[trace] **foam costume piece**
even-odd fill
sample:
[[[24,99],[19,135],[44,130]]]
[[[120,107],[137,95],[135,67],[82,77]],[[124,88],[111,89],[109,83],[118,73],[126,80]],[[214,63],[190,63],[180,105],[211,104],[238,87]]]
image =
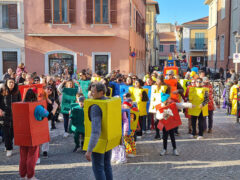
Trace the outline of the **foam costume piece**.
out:
[[[91,80],[91,82],[100,82],[101,81],[101,77],[92,77]]]
[[[90,139],[91,133],[91,121],[89,118],[90,109],[92,105],[98,105],[102,111],[102,131],[99,139],[97,144],[93,150],[93,152],[101,153],[102,154],[110,150],[119,145],[121,140],[122,134],[122,118],[121,111],[122,113],[121,103],[121,99],[119,98],[114,98],[113,96],[113,98],[102,100],[89,99],[84,101],[84,118],[85,132],[85,136],[83,150],[87,150]]]
[[[22,99],[23,101],[25,98],[25,96],[28,90],[28,89],[32,88],[36,88],[38,97],[37,96],[38,100],[39,101],[43,100],[44,92],[43,88],[43,84],[33,84],[31,85],[22,85],[18,86]]]
[[[200,70],[196,67],[192,67],[194,68],[191,68],[191,71],[196,73],[196,75],[199,71]]]
[[[46,109],[43,109],[45,108],[41,105],[40,105],[36,106],[36,107],[34,111],[34,116],[36,120],[41,121],[44,119],[42,118],[48,117],[49,113]]]
[[[62,92],[62,96],[61,109],[61,113],[65,114],[69,114],[69,112],[71,108],[71,104],[76,102],[76,97],[77,89],[75,88],[64,88]]]
[[[184,95],[185,95],[187,88],[187,83],[190,82],[191,82],[191,80],[185,79],[180,79],[179,83],[180,83],[184,90]]]
[[[114,86],[113,95],[114,96],[120,96],[120,86],[121,84],[114,82],[109,82],[109,86],[110,85]]]
[[[74,133],[76,132],[83,133],[83,135],[85,131],[84,128],[84,112],[83,107],[82,109],[78,103],[74,103],[72,104],[71,105],[71,113],[70,117],[71,119],[69,127],[69,131],[70,133]]]
[[[179,94],[173,94],[173,92],[177,90],[177,83],[178,83],[177,79],[165,79],[164,81],[167,85],[171,87],[171,99],[176,102],[179,102]]]
[[[139,116],[143,116],[147,115],[147,101],[142,101],[142,95],[145,90],[146,94],[148,94],[148,89],[141,89],[133,87],[130,87],[129,90],[130,95],[131,93],[131,97],[134,103],[135,101],[137,104],[138,110],[139,108],[139,114],[140,112]]]
[[[164,76],[166,76],[167,72],[171,70],[173,70],[174,74],[174,75],[178,75],[179,73],[179,68],[174,66],[169,66],[171,67],[164,67]]]
[[[121,84],[120,87],[120,95],[122,102],[123,100],[124,93],[125,94],[129,92],[129,88],[133,86],[124,85],[126,84]]]
[[[86,99],[88,98],[88,88],[91,83],[91,81],[85,81],[79,80],[80,88],[81,86],[82,92],[83,94]]]
[[[15,145],[22,146],[36,146],[50,141],[49,129],[48,124],[48,119],[46,118],[41,118],[46,116],[47,115],[46,111],[47,107],[46,101],[40,101],[36,102],[23,102],[13,103],[12,106],[14,137],[14,141]],[[39,106],[42,106],[46,109],[44,110]],[[35,117],[36,114],[37,120]]]
[[[168,118],[169,119],[165,119],[159,120],[158,127],[157,125],[158,129],[163,130],[163,126],[168,131],[177,127],[181,125],[182,124],[181,120],[176,103],[172,103],[168,105],[164,107],[163,108],[161,104],[157,105],[156,108],[160,113],[163,113],[165,111],[169,111],[169,108],[172,112],[172,113]],[[174,115],[172,116],[171,116],[172,114]]]
[[[148,97],[149,101],[147,103],[147,113],[149,113],[150,102],[151,98],[151,86],[143,86],[144,89],[148,89]]]
[[[132,131],[136,131],[139,119],[139,112],[137,108],[132,108],[130,112],[131,122],[130,126]]]
[[[161,102],[163,102],[167,101],[167,100],[170,96],[171,95],[161,92]]]
[[[233,85],[230,89],[230,91],[229,95],[230,93],[229,97],[230,101],[232,104],[232,108],[231,113],[232,115],[236,115],[237,111],[237,100],[238,102],[237,95],[237,90],[239,87],[239,85]]]
[[[165,85],[160,86],[160,87],[158,90],[157,85],[152,85],[151,90],[151,97],[149,111],[151,113],[156,113],[156,105],[158,105],[161,101],[161,92],[165,93],[168,87]]]
[[[203,117],[208,116],[208,104],[206,104],[201,110],[200,107],[199,109],[200,103],[201,105],[204,100],[204,96],[206,91],[208,91],[208,88],[202,87],[189,87],[189,102],[193,104],[196,107],[190,108],[188,110],[188,114],[194,116],[199,116],[202,111]]]
[[[125,112],[127,113],[128,121],[129,126],[128,135],[132,134],[131,133],[131,130],[130,125],[131,127],[131,122],[130,109],[122,109],[122,113]],[[123,124],[122,126],[122,132],[123,130]],[[124,131],[123,134],[124,136]]]

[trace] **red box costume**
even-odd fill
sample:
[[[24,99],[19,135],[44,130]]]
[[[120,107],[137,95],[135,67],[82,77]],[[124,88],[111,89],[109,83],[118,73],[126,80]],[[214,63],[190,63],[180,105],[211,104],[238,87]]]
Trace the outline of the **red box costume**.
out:
[[[14,141],[15,145],[24,146],[36,146],[50,141],[48,122],[48,118],[45,118],[40,121],[36,120],[34,113],[35,109],[38,105],[42,105],[46,110],[47,106],[46,101],[40,101],[38,102],[26,102],[14,103],[12,104],[13,120],[14,137]]]

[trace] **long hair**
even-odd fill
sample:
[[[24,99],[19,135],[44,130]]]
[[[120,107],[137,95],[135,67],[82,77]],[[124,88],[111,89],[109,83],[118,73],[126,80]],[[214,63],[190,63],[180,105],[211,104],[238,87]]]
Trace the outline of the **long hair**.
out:
[[[18,87],[19,86],[15,83],[15,79],[13,78],[8,78],[5,83],[3,89],[1,90],[1,94],[4,96],[6,96],[10,94],[15,95],[19,92]],[[10,90],[7,85],[7,84],[9,80],[13,80],[14,82],[14,87],[12,91],[10,91]]]
[[[24,102],[33,102],[37,101],[37,96],[31,87],[29,90],[28,88],[28,92],[27,90],[25,97]]]

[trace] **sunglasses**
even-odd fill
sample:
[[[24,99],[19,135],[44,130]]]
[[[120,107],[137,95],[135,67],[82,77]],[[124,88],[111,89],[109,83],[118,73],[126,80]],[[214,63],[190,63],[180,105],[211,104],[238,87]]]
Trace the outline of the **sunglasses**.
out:
[[[196,81],[196,83],[202,83],[202,81]]]

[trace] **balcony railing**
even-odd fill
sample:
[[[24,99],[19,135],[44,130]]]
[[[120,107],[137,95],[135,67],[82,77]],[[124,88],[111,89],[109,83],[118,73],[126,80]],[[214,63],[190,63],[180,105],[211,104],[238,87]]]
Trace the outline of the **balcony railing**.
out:
[[[190,49],[193,50],[203,51],[207,51],[208,47],[208,43],[207,45],[208,40],[205,38],[205,39],[197,41],[196,39],[192,39],[190,43]]]

